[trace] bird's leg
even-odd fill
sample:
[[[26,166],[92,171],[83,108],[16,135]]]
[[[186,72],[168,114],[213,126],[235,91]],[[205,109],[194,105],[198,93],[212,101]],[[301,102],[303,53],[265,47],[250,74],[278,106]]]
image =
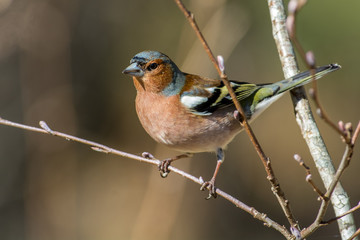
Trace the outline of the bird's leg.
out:
[[[164,178],[168,175],[170,171],[168,168],[172,162],[183,158],[187,158],[192,156],[194,154],[189,153],[185,153],[171,158],[169,158],[162,160],[158,166],[158,168],[160,172],[160,176]],[[155,157],[151,154],[147,152],[145,152],[141,154],[143,157],[151,159],[155,159]]]
[[[217,197],[215,185],[216,176],[220,168],[220,165],[223,163],[224,159],[224,152],[222,148],[218,148],[217,151],[217,162],[215,170],[213,175],[210,181],[207,181],[203,183],[200,189],[202,191],[206,189],[207,187],[209,190],[209,196],[206,198],[207,200],[211,198],[212,197],[216,198]]]

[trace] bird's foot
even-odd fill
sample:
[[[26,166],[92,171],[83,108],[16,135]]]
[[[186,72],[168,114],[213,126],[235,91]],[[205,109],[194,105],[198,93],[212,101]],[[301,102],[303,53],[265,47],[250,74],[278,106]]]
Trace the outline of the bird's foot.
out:
[[[209,190],[209,194],[208,197],[204,198],[207,200],[211,199],[212,197],[215,198],[217,197],[216,189],[215,184],[215,178],[213,178],[209,181],[207,181],[203,183],[200,189],[201,191],[205,191],[203,190],[207,189]]]
[[[158,168],[160,172],[160,176],[164,178],[169,174],[170,170],[168,169],[171,163],[172,162],[179,159],[184,158],[190,157],[193,155],[190,153],[187,153],[183,154],[176,156],[172,158],[168,158],[164,160],[163,160],[159,163]],[[153,155],[147,152],[143,152],[142,155],[145,158],[152,159],[156,159]]]
[[[192,154],[190,153],[186,153],[170,158],[166,159],[161,161],[158,168],[160,172],[160,176],[164,178],[169,174],[170,170],[168,168],[172,162],[183,158],[187,158],[192,156]]]
[[[170,172],[170,170],[168,168],[170,165],[172,161],[173,161],[175,160],[171,158],[167,158],[169,159],[162,160],[158,166],[159,172],[160,170],[160,175],[162,178],[166,178]]]
[[[171,158],[170,158],[163,160],[159,163],[158,168],[160,172],[160,176],[164,178],[169,174],[170,170],[167,168],[171,165],[169,164],[175,159]],[[151,159],[155,159],[155,158],[151,153],[147,152],[143,152],[142,155],[144,158]]]

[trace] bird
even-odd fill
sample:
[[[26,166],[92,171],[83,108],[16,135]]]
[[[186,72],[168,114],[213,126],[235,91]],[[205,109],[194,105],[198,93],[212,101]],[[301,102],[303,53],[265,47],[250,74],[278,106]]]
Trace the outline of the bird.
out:
[[[123,73],[132,76],[134,85],[137,91],[135,102],[136,112],[141,123],[146,132],[157,142],[184,153],[178,156],[164,160],[160,164],[159,169],[163,177],[167,176],[170,163],[181,158],[188,157],[194,153],[205,152],[215,152],[217,160],[216,167],[211,179],[202,183],[201,190],[209,189],[208,199],[217,197],[215,184],[216,176],[225,157],[224,149],[243,128],[234,114],[236,109],[227,89],[223,81],[183,72],[178,67],[167,55],[157,51],[147,50],[136,54],[130,61],[130,65],[124,69]],[[281,97],[285,92],[308,83],[340,68],[339,64],[331,64],[316,68],[314,76],[310,71],[302,72],[290,78],[273,83],[263,84],[257,84],[245,82],[230,81],[230,85],[243,109],[247,120],[252,121],[264,110]],[[148,157],[153,155],[144,154]]]

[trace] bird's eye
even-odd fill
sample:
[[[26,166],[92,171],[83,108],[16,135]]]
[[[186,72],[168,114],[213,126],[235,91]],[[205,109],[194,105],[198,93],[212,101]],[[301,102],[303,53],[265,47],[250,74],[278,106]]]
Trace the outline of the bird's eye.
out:
[[[151,63],[147,68],[148,71],[151,71],[157,68],[158,66],[158,64],[156,63]]]

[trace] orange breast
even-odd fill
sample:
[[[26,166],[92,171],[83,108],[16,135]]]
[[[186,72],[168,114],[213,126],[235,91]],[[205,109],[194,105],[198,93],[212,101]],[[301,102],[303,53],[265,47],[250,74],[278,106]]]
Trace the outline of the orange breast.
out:
[[[147,133],[158,142],[180,151],[187,152],[199,152],[214,151],[219,147],[225,147],[241,129],[239,122],[233,118],[233,108],[228,108],[222,109],[208,116],[202,116],[196,115],[190,112],[182,106],[178,95],[167,97],[157,94],[151,93],[144,91],[138,91],[136,99],[136,108],[139,119]]]

